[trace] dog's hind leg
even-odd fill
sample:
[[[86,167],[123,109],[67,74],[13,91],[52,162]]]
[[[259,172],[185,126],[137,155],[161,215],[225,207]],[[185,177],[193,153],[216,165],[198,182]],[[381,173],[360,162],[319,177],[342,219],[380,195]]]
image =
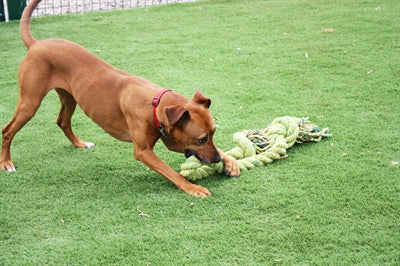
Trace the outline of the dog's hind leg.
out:
[[[0,170],[3,170],[11,172],[16,170],[14,165],[11,160],[10,149],[12,141],[17,132],[33,117],[40,105],[41,101],[45,95],[32,98],[23,93],[20,93],[17,106],[14,115],[12,119],[2,130],[2,147],[0,159]]]
[[[86,142],[77,137],[72,130],[71,125],[71,119],[74,112],[77,104],[75,100],[71,94],[66,91],[62,89],[56,89],[61,103],[61,107],[57,121],[57,125],[62,129],[65,135],[71,142],[75,147],[80,148],[91,148],[95,145],[90,142]]]
[[[75,147],[82,148],[91,148],[95,145],[90,142],[86,142],[82,140],[73,133],[71,126],[71,118],[75,110],[77,104],[75,100],[71,94],[66,91],[62,89],[56,89],[60,99],[61,107],[59,115],[57,120],[57,124],[63,131],[66,136],[71,142]]]

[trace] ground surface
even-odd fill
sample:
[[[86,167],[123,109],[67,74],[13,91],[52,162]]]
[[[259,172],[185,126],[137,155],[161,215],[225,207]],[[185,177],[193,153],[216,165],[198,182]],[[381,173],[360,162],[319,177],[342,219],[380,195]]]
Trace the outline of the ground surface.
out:
[[[321,142],[294,146],[288,152],[289,157],[244,173],[237,180],[215,175],[196,182],[213,191],[214,197],[200,199],[185,195],[163,178],[133,159],[132,145],[114,140],[91,121],[78,109],[73,119],[74,130],[83,139],[97,144],[93,149],[74,149],[55,123],[59,108],[58,98],[53,91],[48,94],[34,118],[17,134],[11,150],[17,173],[0,173],[0,265],[84,264],[89,265],[341,265],[399,265],[400,235],[400,114],[400,12],[399,1],[341,0],[237,1],[210,1],[123,10],[41,17],[32,21],[33,34],[37,39],[64,38],[79,43],[100,57],[121,69],[148,79],[166,88],[171,88],[191,98],[197,87],[213,100],[211,110],[218,126],[215,136],[216,144],[225,151],[232,148],[232,134],[243,129],[262,129],[275,118],[286,115],[309,118],[318,126],[331,128],[334,137]],[[11,119],[18,97],[17,68],[27,52],[20,38],[18,22],[0,23],[0,124],[2,128]],[[169,152],[159,142],[155,152],[177,171],[185,159],[183,155]]]

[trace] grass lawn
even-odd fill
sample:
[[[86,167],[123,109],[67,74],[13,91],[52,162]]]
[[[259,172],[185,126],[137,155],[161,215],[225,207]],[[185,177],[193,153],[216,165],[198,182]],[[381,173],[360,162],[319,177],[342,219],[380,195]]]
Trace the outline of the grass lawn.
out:
[[[78,110],[73,119],[75,131],[83,139],[97,144],[92,150],[73,148],[55,123],[59,108],[56,92],[49,93],[35,117],[17,134],[12,147],[13,160],[19,170],[14,173],[0,173],[0,265],[85,264],[146,265],[270,265],[400,265],[400,257],[400,37],[400,4],[398,0],[376,1],[369,0],[339,1],[305,0],[281,1],[239,1],[209,1],[161,6],[152,8],[46,17],[32,20],[32,32],[37,39],[62,38],[77,42],[115,66],[191,97],[197,87],[213,100],[211,110],[218,126],[214,141],[225,151],[233,147],[231,136],[236,130],[265,128],[275,117],[286,116],[307,117],[321,127],[330,127],[334,136],[319,143],[296,145],[288,151],[289,157],[244,173],[237,180],[215,175],[195,182],[211,190],[215,196],[206,199],[196,198],[180,192],[167,180],[133,159],[132,145],[114,140]],[[18,22],[0,23],[0,127],[5,126],[12,117],[18,96],[17,70],[27,51],[20,38]],[[155,152],[177,171],[185,159],[183,155],[170,152],[161,144],[157,144]],[[323,31],[332,28],[333,33]]]

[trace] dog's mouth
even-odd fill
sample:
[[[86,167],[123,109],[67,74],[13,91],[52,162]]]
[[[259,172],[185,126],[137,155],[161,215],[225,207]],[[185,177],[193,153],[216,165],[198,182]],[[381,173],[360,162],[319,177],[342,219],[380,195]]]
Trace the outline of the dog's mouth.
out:
[[[217,163],[221,161],[221,158],[217,150],[214,150],[213,158],[211,159],[208,157],[204,157],[204,158],[199,155],[196,151],[187,149],[184,152],[185,157],[188,158],[192,156],[194,156],[200,161],[206,163]]]
[[[198,152],[194,152],[196,151],[186,149],[184,152],[185,157],[188,158],[192,156],[194,156],[199,160],[201,161],[201,159],[197,153]]]

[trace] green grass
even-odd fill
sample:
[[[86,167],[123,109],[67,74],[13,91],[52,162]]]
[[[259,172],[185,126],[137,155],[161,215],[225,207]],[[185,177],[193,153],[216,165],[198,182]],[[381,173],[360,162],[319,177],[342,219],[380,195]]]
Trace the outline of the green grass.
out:
[[[153,8],[49,17],[32,20],[32,28],[35,38],[65,38],[81,44],[115,66],[191,97],[196,86],[213,99],[211,110],[219,126],[214,140],[224,151],[232,148],[231,135],[238,130],[263,128],[276,117],[287,115],[305,117],[322,127],[330,127],[335,136],[319,143],[295,146],[289,150],[289,157],[264,167],[245,172],[237,179],[214,176],[196,182],[212,190],[214,197],[203,199],[192,197],[179,191],[165,179],[134,160],[131,144],[116,141],[106,134],[78,110],[73,119],[75,131],[84,139],[98,144],[94,149],[82,150],[73,148],[55,124],[60,105],[54,91],[47,96],[37,114],[17,135],[13,143],[12,157],[19,170],[14,173],[0,173],[0,265],[82,264],[183,265],[266,265],[279,263],[289,265],[400,265],[400,168],[395,162],[400,161],[400,5],[397,0],[379,1],[366,0],[346,1],[299,0],[287,1],[204,1],[203,2],[162,6]],[[17,69],[27,51],[20,38],[17,22],[0,23],[0,126],[6,125],[11,118],[17,101]],[[184,157],[157,144],[156,153],[176,170],[184,161]],[[335,33],[320,33],[325,28],[333,28]],[[140,216],[138,208],[149,216]]]

